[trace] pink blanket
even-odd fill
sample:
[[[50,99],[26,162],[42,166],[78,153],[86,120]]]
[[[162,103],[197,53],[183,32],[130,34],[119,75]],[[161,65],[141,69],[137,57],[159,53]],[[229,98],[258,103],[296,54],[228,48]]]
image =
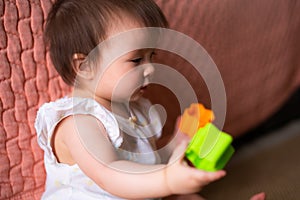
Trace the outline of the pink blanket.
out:
[[[49,101],[62,96],[69,90],[58,77],[49,62],[49,58],[46,52],[42,37],[44,20],[52,4],[50,0],[34,1],[19,0],[15,1],[0,1],[0,8],[1,19],[0,28],[0,58],[1,62],[0,69],[0,109],[1,113],[0,130],[0,199],[39,199],[44,188],[45,174],[43,163],[43,154],[36,141],[36,134],[33,126],[38,106],[45,102]]]
[[[251,0],[240,1],[232,0],[213,1],[209,0],[175,0],[169,1],[157,0],[170,22],[171,27],[192,37],[200,43],[209,53],[217,65],[223,78],[227,94],[227,114],[224,128],[234,136],[238,136],[264,120],[279,108],[300,83],[300,44],[299,31],[300,17],[298,13],[300,9],[300,1],[274,0],[269,1]],[[45,173],[43,165],[43,153],[39,148],[36,141],[35,131],[33,126],[37,109],[43,103],[63,96],[71,90],[59,79],[50,62],[42,37],[45,18],[54,0],[1,0],[0,5],[0,138],[0,200],[9,199],[39,199],[44,189]],[[190,65],[182,59],[171,61],[165,57],[166,64],[173,66],[188,77],[199,96],[199,101],[209,104],[209,96],[206,92],[205,85],[194,74]],[[164,104],[168,108],[170,120],[174,120],[178,113],[174,108],[175,104],[170,102],[166,97],[172,97],[172,93],[153,87],[148,95],[154,101]],[[166,124],[170,131],[174,125]]]

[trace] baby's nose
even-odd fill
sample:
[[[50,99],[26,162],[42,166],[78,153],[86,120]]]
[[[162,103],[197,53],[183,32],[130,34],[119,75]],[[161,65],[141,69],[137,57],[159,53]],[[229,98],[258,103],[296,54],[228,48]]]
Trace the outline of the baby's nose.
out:
[[[145,65],[144,74],[144,76],[145,78],[151,76],[154,72],[155,71],[154,66],[150,63],[149,63]]]

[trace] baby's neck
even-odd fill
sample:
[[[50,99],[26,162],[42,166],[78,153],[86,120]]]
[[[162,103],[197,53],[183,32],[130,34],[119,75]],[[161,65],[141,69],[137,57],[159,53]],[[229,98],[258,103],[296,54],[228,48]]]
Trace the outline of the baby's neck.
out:
[[[111,107],[111,101],[109,99],[105,99],[100,97],[97,97],[94,93],[90,92],[88,91],[90,90],[79,89],[81,88],[75,88],[77,89],[73,89],[72,94],[71,96],[76,97],[84,98],[88,98],[92,99],[96,101],[108,110],[110,111],[112,110]]]
[[[87,98],[93,99],[96,101],[108,110],[124,118],[128,118],[131,117],[130,112],[130,102],[113,102],[109,99],[98,97],[91,93],[86,90],[80,89],[73,89],[72,95],[70,95],[74,97]]]

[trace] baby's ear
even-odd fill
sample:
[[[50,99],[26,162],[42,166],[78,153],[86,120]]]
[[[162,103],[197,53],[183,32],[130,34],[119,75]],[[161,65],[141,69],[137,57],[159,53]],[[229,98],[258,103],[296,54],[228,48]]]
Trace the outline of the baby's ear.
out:
[[[94,75],[94,71],[92,67],[87,60],[87,56],[85,54],[79,53],[75,53],[73,56],[73,62],[74,68],[76,72],[77,76],[79,76],[81,78],[89,80],[92,79]]]

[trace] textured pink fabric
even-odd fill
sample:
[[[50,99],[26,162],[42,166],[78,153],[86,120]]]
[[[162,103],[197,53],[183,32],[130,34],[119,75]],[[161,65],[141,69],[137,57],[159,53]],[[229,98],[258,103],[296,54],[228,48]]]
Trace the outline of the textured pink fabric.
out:
[[[203,1],[197,0],[174,0],[170,1],[158,0],[157,1],[170,22],[170,27],[186,34],[194,39],[204,47],[216,64],[224,81],[227,98],[227,111],[224,129],[234,136],[238,136],[265,120],[278,110],[300,83],[300,31],[299,27],[300,17],[297,13],[300,9],[300,1],[273,0],[269,1],[251,0],[242,1],[236,0],[207,0]],[[188,63],[182,59],[165,57],[162,61],[183,73],[191,83],[197,93],[199,101],[210,107],[210,98],[205,84]],[[157,102],[161,102],[169,107],[170,117],[174,122],[176,112],[173,106],[167,105],[173,102],[166,98],[162,100],[157,100],[163,97],[159,91],[155,91],[153,99]]]
[[[1,114],[0,123],[0,199],[39,199],[44,189],[45,173],[43,163],[43,153],[37,144],[34,126],[34,122],[38,106],[47,101],[53,100],[66,94],[69,90],[58,77],[50,63],[42,38],[44,20],[52,4],[51,0],[33,1],[22,0],[8,1],[4,1],[0,0],[0,63],[0,110]]]
[[[188,35],[195,39],[206,49],[218,66],[225,84],[227,95],[227,117],[224,129],[236,136],[253,127],[268,117],[278,109],[300,83],[300,44],[299,31],[300,17],[298,13],[300,9],[300,2],[289,0],[273,0],[269,1],[251,0],[240,1],[236,0],[156,0],[162,8],[170,22],[171,27]],[[35,131],[33,126],[38,106],[45,102],[64,96],[70,90],[58,77],[52,66],[42,38],[44,21],[54,0],[0,0],[0,137],[0,200],[9,199],[39,199],[44,187],[45,175],[43,164],[43,154],[37,145]],[[209,96],[205,88],[205,84],[195,76],[190,65],[182,59],[167,59],[163,61],[177,69],[188,77],[199,96],[199,101],[209,104]],[[169,118],[174,120],[177,114],[176,103],[172,103],[165,97],[172,97],[172,93],[152,86],[149,96],[155,101],[165,104],[170,114]],[[174,125],[166,124],[170,129]]]

